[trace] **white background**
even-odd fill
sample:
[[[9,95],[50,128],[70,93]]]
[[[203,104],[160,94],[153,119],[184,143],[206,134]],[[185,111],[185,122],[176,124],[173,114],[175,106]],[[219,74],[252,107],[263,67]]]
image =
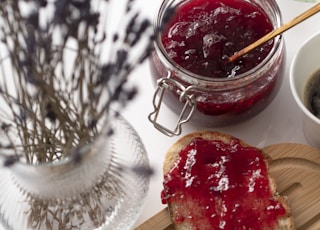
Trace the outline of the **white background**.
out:
[[[302,115],[294,101],[289,88],[289,70],[292,59],[303,42],[312,35],[320,31],[320,14],[317,14],[284,33],[287,50],[287,57],[286,70],[283,83],[279,93],[271,105],[261,113],[252,119],[237,125],[220,128],[210,128],[213,130],[226,132],[239,138],[254,146],[261,147],[277,143],[290,142],[308,144],[304,138],[302,128]],[[152,111],[152,99],[154,91],[152,84],[148,63],[146,62],[133,73],[130,77],[131,81],[139,86],[139,93],[136,99],[126,107],[122,114],[134,127],[142,139],[147,150],[151,165],[155,170],[155,174],[151,179],[150,188],[140,217],[137,223],[139,225],[165,207],[161,202],[160,195],[162,187],[162,165],[166,151],[179,137],[168,137],[162,134],[154,128],[147,118],[148,114]],[[292,0],[277,0],[282,13],[284,24],[304,11],[313,6],[313,3],[305,3]],[[153,17],[156,13],[161,0],[143,0],[142,10]],[[183,135],[203,128],[193,126],[188,124],[183,127]],[[177,116],[164,107],[166,119],[173,124]]]

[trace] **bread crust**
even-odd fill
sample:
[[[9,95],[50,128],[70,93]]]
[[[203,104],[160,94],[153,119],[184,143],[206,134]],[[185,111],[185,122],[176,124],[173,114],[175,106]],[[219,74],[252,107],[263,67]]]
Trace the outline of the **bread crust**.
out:
[[[269,164],[272,160],[269,155],[262,151],[261,149],[254,147],[239,139],[226,133],[209,131],[201,131],[188,134],[184,136],[175,142],[168,150],[165,156],[163,167],[163,171],[164,175],[168,174],[175,166],[176,162],[179,160],[179,156],[180,152],[196,138],[202,138],[206,140],[216,140],[221,141],[226,144],[230,144],[233,139],[238,140],[240,145],[244,147],[251,147],[256,149],[260,151],[263,156],[264,161],[266,165],[268,172],[269,185],[274,198],[276,198],[283,206],[286,210],[286,216],[278,218],[278,228],[275,230],[289,230],[294,229],[294,223],[289,204],[287,198],[278,194],[277,190],[277,186],[275,180],[269,172]],[[185,222],[179,223],[175,222],[176,216],[176,211],[174,211],[176,208],[176,204],[168,202],[168,207],[172,221],[176,230],[189,230],[196,229],[189,224],[183,223]]]

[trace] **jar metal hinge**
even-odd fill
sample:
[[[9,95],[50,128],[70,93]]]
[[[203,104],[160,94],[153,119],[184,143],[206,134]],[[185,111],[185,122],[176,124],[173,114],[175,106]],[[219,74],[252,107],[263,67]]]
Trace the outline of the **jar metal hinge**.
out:
[[[156,128],[161,132],[168,136],[176,136],[181,134],[182,130],[182,125],[190,120],[195,109],[194,94],[189,92],[192,86],[188,87],[183,86],[182,84],[175,80],[170,77],[170,72],[166,78],[162,78],[157,81],[157,86],[154,95],[153,99],[153,103],[154,111],[149,114],[148,118],[154,126]],[[159,113],[161,108],[161,106],[166,90],[172,91],[179,96],[179,101],[183,103],[182,109],[179,115],[174,129],[170,129],[166,127],[158,122]]]

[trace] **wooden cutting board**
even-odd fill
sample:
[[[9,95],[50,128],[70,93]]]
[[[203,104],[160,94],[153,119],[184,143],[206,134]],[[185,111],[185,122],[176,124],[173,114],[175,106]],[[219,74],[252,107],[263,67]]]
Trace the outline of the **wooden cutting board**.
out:
[[[271,164],[270,171],[276,180],[279,192],[284,195],[288,196],[295,222],[295,226],[297,230],[313,230],[320,229],[320,166],[315,165],[311,168],[308,164],[303,164],[303,162],[299,162],[288,160],[292,158],[298,158],[308,160],[317,164],[320,164],[320,150],[314,148],[306,145],[289,143],[283,143],[264,147],[263,150],[271,156],[274,164]],[[167,209],[164,209],[136,228],[134,230],[173,230]],[[281,158],[286,158],[283,162],[278,161]]]

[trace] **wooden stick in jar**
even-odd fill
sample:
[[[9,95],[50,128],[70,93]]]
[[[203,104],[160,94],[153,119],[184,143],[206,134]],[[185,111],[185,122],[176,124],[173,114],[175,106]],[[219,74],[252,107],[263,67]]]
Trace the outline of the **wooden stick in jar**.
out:
[[[320,11],[320,3],[319,3],[314,6],[303,13],[286,24],[285,24],[278,28],[270,32],[264,36],[248,46],[241,50],[237,52],[229,58],[228,62],[233,62],[233,61],[261,45],[289,29],[303,21]]]

